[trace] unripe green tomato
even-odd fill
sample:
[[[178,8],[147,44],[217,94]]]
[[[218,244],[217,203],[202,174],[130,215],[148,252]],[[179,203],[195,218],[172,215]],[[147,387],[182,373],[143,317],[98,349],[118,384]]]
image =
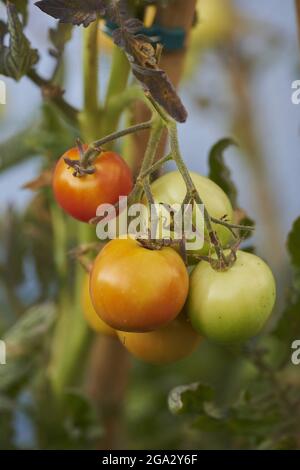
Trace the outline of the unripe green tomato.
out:
[[[196,188],[207,210],[211,216],[219,219],[226,216],[229,222],[233,220],[233,210],[229,199],[225,193],[218,185],[208,178],[199,174],[194,172],[190,172],[191,177]],[[175,204],[181,204],[185,198],[186,192],[186,185],[180,173],[176,171],[167,173],[152,183],[151,188],[154,199],[156,203],[165,203],[170,205]],[[224,247],[231,238],[231,232],[222,225],[212,224],[219,237],[221,243]],[[208,242],[206,241],[202,249],[197,251],[202,254],[208,253]],[[205,229],[204,235],[206,239],[209,237]],[[195,223],[195,213],[193,218]],[[167,209],[164,214],[167,215]]]
[[[258,334],[271,314],[274,306],[276,295],[276,287],[274,278],[270,269],[264,261],[255,255],[241,251],[237,251],[237,260],[231,268],[224,272],[216,271],[206,262],[200,262],[194,270],[190,278],[190,289],[187,304],[187,311],[194,329],[208,338],[219,343],[240,343]]]

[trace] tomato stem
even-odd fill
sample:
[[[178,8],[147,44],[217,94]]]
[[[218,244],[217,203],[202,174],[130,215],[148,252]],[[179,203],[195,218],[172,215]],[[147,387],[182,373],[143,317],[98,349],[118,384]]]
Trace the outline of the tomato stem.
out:
[[[83,167],[90,165],[93,161],[99,154],[101,147],[108,143],[128,135],[134,133],[151,128],[152,124],[153,124],[153,120],[151,120],[146,122],[138,124],[122,130],[114,132],[90,144],[89,147],[84,154],[82,158],[81,163]]]
[[[187,192],[191,199],[195,201],[198,204],[203,205],[204,215],[204,219],[206,227],[208,232],[210,244],[214,247],[220,264],[220,267],[227,266],[227,261],[221,244],[217,234],[212,225],[212,221],[210,215],[207,210],[193,182],[189,172],[185,164],[181,154],[178,139],[178,135],[177,126],[175,122],[170,121],[168,126],[169,130],[171,150],[172,152],[173,158],[185,182],[187,188]]]

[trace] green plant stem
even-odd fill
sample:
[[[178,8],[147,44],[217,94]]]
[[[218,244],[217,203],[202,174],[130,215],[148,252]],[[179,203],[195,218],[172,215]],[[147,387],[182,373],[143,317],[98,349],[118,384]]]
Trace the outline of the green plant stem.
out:
[[[142,179],[148,176],[149,176],[157,171],[167,162],[172,160],[172,154],[168,154],[160,159],[156,162],[149,168],[144,172],[139,175],[139,178]]]
[[[137,101],[146,102],[146,98],[144,92],[140,86],[135,84],[128,87],[121,92],[117,95],[113,95],[109,99],[106,104],[108,109],[110,113],[119,115],[126,109],[131,105]]]
[[[92,163],[93,158],[94,158],[98,155],[100,148],[110,142],[112,142],[127,135],[144,130],[151,128],[152,124],[152,120],[151,120],[144,123],[138,124],[122,130],[118,131],[112,133],[107,136],[95,141],[91,144],[90,144],[88,149],[85,153],[81,161],[81,165],[85,166]]]
[[[102,130],[102,135],[104,136],[113,132],[118,126],[121,113],[123,109],[122,105],[118,110],[114,107],[110,109],[110,105],[113,100],[118,100],[120,95],[126,90],[130,70],[130,66],[127,58],[124,52],[119,48],[115,46],[113,54],[109,82],[104,106],[102,110],[102,115],[104,116]]]
[[[84,104],[84,108],[80,116],[80,127],[85,140],[89,141],[94,140],[100,131],[100,122],[99,124],[100,117],[98,99],[99,76],[98,69],[98,22],[96,21],[83,31],[83,79],[84,87],[83,92]]]
[[[78,110],[67,102],[63,98],[62,94],[53,94],[49,93],[48,95],[50,100],[54,103],[64,117],[73,125],[77,127],[78,123]],[[54,86],[51,81],[47,80],[42,77],[33,69],[28,72],[27,76],[30,80],[40,88],[44,92]]]
[[[140,173],[137,179],[136,190],[135,198],[140,199],[143,189],[143,180],[146,177],[141,178],[140,175],[147,173],[152,166],[154,162],[157,151],[163,131],[165,126],[163,122],[160,117],[156,117],[154,121],[152,126],[150,135],[146,150],[140,171]],[[146,176],[147,180],[149,176]]]
[[[216,232],[213,228],[211,218],[193,182],[189,172],[181,155],[178,140],[177,124],[170,120],[169,127],[170,141],[173,158],[185,182],[187,189],[187,191],[193,201],[203,206],[204,216],[205,225],[208,232],[210,242],[213,246],[216,252],[221,267],[226,267],[227,263],[222,247]]]
[[[59,302],[60,315],[56,327],[54,334],[52,349],[52,358],[50,366],[50,379],[53,391],[59,403],[63,403],[65,398],[65,391],[72,383],[76,374],[76,368],[79,362],[81,354],[85,346],[88,339],[88,328],[81,311],[81,295],[84,272],[80,264],[77,262],[75,270],[75,283],[74,290],[70,292],[66,296],[66,288],[62,290]],[[82,135],[85,140],[94,140],[99,131],[99,119],[97,99],[98,93],[98,63],[97,58],[98,54],[97,43],[97,25],[93,24],[84,31],[84,55],[83,59],[84,69],[84,109],[80,116],[80,120]],[[94,240],[95,235],[92,227],[87,224],[81,223],[76,223],[77,244],[80,245]]]
[[[213,223],[224,226],[225,227],[229,229],[227,230],[232,230],[237,229],[235,230],[251,231],[255,231],[255,227],[254,226],[250,226],[237,224],[230,223],[225,221],[211,216],[210,218]]]

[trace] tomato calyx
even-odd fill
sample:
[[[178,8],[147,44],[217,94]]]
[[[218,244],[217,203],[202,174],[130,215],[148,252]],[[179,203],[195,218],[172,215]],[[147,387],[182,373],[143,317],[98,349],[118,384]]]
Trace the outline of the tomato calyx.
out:
[[[74,170],[73,175],[75,177],[81,177],[87,175],[91,175],[95,173],[95,168],[91,166],[89,166],[86,168],[83,167],[81,161],[79,160],[73,160],[66,158],[64,158],[65,163],[67,164],[68,168],[72,168]]]
[[[210,255],[207,256],[203,255],[199,255],[193,254],[188,256],[188,265],[194,265],[201,261],[208,262],[211,266],[213,270],[220,272],[224,272],[229,270],[234,265],[237,260],[237,252],[240,248],[240,245],[242,241],[241,239],[238,239],[234,245],[229,248],[230,252],[227,254],[224,253],[224,258],[220,259],[214,257]]]
[[[87,175],[91,175],[95,173],[95,169],[91,164],[90,159],[86,160],[85,156],[86,154],[86,148],[79,138],[76,140],[76,144],[80,158],[78,159],[70,159],[66,157],[65,156],[64,160],[68,167],[74,169],[73,176],[76,177],[81,177]],[[100,153],[103,149],[98,149],[96,150]]]

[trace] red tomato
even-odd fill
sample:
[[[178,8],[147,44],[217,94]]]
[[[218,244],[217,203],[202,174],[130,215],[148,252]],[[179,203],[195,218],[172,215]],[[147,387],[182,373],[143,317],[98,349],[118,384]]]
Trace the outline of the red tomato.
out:
[[[125,196],[129,194],[133,185],[132,175],[130,169],[126,163],[119,155],[114,152],[109,151],[101,153],[93,163],[96,172],[90,175],[78,176],[73,175],[74,169],[69,167],[63,159],[66,158],[73,160],[79,160],[80,157],[78,148],[73,148],[68,151],[58,160],[53,177],[53,188],[56,200],[61,207],[69,214],[80,221],[87,222],[95,216],[98,205],[106,203],[115,204],[118,200],[119,196]]]
[[[150,331],[160,327],[172,321],[180,312],[185,302],[188,292],[189,280],[188,273],[183,261],[177,252],[170,248],[152,251],[141,246],[135,239],[117,239],[109,242],[99,254],[94,263],[90,278],[90,291],[93,304],[97,313],[104,322],[117,330],[141,332]]]

